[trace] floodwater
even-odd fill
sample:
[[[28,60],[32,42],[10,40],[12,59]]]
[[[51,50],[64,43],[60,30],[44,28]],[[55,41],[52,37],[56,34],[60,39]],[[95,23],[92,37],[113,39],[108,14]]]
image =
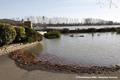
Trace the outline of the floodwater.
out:
[[[52,29],[50,28],[55,29],[60,29],[67,28],[71,30],[74,30],[80,28],[78,29],[83,29],[94,28],[99,29],[100,28],[113,27],[120,27],[120,25],[103,25],[101,26],[66,26],[54,27],[47,27],[48,29]]]
[[[44,39],[39,43],[35,45],[31,46],[25,49],[31,52],[33,52],[37,54],[48,54],[57,56],[63,58],[68,61],[72,63],[73,62],[74,64],[74,62],[84,66],[107,66],[116,65],[120,64],[120,34],[115,33],[117,32],[111,33],[113,32],[110,32],[106,33],[82,33],[74,34],[73,33],[74,37],[70,37],[71,34],[62,34],[60,39]],[[83,37],[79,37],[80,35],[85,36]]]

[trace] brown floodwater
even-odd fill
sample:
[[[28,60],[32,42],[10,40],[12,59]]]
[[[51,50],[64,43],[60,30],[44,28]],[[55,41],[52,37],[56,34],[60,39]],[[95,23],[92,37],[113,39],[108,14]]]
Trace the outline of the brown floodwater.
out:
[[[59,57],[69,62],[74,63],[80,64],[86,66],[107,66],[116,65],[120,64],[120,34],[118,34],[115,32],[113,33],[109,32],[107,33],[88,33],[78,34],[74,34],[73,33],[74,37],[70,37],[71,34],[62,34],[60,39],[43,39],[41,42],[29,47],[24,49],[25,50],[29,51],[27,52],[32,52],[36,54],[45,55],[43,56],[51,55],[58,56],[54,59],[57,60]],[[51,61],[55,61],[49,57],[48,56],[46,60]],[[84,35],[84,37],[79,37],[80,35]]]

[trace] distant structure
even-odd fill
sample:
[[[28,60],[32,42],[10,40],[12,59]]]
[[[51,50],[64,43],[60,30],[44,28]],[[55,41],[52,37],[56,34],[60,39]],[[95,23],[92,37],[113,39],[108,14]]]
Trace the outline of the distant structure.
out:
[[[33,28],[33,26],[31,20],[30,22],[28,18],[27,21],[24,21],[22,18],[22,21],[21,21],[23,25],[23,27],[26,26],[31,28],[32,30]]]
[[[32,29],[33,29],[32,22],[30,21],[24,21],[24,26],[27,26],[31,28]]]
[[[45,16],[42,17],[43,23],[42,25],[43,29],[48,29],[46,27]]]

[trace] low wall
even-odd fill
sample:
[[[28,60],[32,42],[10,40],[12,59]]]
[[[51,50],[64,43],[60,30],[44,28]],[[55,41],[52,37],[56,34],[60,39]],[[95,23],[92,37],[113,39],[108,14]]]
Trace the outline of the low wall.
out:
[[[35,43],[30,43],[22,44],[24,43],[12,44],[0,47],[0,56],[4,54],[6,54],[16,50],[24,48],[32,45],[37,43],[39,42],[33,42]]]

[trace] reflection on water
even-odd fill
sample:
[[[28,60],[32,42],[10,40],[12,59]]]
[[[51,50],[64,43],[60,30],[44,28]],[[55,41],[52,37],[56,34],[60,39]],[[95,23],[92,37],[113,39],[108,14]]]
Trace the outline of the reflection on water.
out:
[[[115,65],[120,63],[120,36],[119,34],[108,32],[110,33],[92,33],[78,34],[74,34],[74,37],[70,37],[70,34],[63,34],[60,39],[45,39],[41,42],[38,44],[32,46],[26,49],[33,52],[34,52],[38,54],[49,54],[59,56],[66,59],[67,60],[71,62],[76,62],[81,64],[82,65],[88,65],[92,66],[93,65],[102,66],[106,66]],[[79,37],[80,35],[84,35],[84,37]]]
[[[39,53],[40,54],[42,52],[44,43],[43,42],[41,43],[36,43],[33,45],[23,49],[25,51],[37,54]]]

